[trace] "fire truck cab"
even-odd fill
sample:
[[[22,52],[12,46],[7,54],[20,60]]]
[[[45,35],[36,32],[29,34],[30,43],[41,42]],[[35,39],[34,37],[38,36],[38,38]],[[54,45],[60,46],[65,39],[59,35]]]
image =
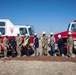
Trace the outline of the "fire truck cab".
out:
[[[16,37],[18,33],[19,33],[22,38],[26,37],[23,35],[28,34],[30,37],[30,45],[34,44],[33,43],[33,40],[34,36],[33,37],[34,32],[33,28],[31,26],[27,25],[14,25],[10,20],[6,19],[0,19],[0,32],[2,37],[2,41],[5,35],[8,35],[8,39],[9,41],[11,36],[12,36]]]
[[[21,36],[27,34],[30,36],[32,36],[34,32],[31,26],[27,25],[14,25],[13,22],[12,24],[10,20],[6,19],[0,19],[0,31],[2,35],[8,34],[6,35],[11,36],[13,35],[14,36],[18,35],[17,34],[18,32]]]
[[[68,26],[67,30],[63,32],[58,33],[54,35],[56,40],[56,44],[58,41],[58,35],[60,34],[61,35],[63,40],[64,40],[65,46],[65,48],[67,48],[67,44],[65,43],[67,43],[68,33],[69,32],[73,33],[71,34],[73,38],[74,42],[74,48],[76,51],[76,20],[72,22],[68,25]]]

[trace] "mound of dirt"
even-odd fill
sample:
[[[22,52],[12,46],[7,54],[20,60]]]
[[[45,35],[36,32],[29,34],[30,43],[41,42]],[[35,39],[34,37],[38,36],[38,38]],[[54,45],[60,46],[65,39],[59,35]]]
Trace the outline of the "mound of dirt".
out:
[[[29,56],[31,57],[24,56],[26,57],[20,57],[12,58],[2,59],[5,60],[19,60],[32,61],[51,61],[64,62],[68,61],[69,62],[76,62],[76,58],[69,57],[65,57],[53,56],[55,57],[49,56]]]

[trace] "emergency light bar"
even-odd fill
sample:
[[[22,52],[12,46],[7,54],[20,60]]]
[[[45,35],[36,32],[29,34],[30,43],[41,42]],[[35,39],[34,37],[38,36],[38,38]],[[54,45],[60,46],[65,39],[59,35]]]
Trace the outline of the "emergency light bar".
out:
[[[76,22],[76,20],[73,21]]]

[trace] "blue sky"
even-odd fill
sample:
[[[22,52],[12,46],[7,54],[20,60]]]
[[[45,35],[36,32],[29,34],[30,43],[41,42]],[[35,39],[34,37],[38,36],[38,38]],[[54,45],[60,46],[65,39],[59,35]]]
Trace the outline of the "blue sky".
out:
[[[68,24],[76,19],[76,0],[0,0],[0,19],[7,19],[11,20],[13,24],[18,25],[16,24],[21,25],[23,25],[28,24],[34,26],[35,31],[40,34],[41,33],[44,31],[46,31],[46,33],[50,33],[51,31],[55,33],[56,33],[67,30]]]

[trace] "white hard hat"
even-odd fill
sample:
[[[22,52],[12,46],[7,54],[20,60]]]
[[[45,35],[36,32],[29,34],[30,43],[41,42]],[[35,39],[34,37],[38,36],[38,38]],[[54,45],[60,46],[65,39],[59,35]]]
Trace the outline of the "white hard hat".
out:
[[[25,38],[28,38],[30,36],[27,34],[25,34]]]
[[[61,35],[59,33],[58,38],[61,38]]]
[[[6,33],[5,36],[8,36]]]
[[[11,34],[11,36],[14,36],[14,34]]]
[[[43,30],[43,34],[46,34],[45,30],[44,32]]]
[[[28,34],[25,34],[25,36],[28,36]]]
[[[69,35],[71,35],[71,32],[68,32]]]
[[[34,33],[34,35],[37,35],[37,33]]]
[[[1,31],[0,34],[1,36]]]
[[[53,32],[51,32],[50,35],[53,35]]]

